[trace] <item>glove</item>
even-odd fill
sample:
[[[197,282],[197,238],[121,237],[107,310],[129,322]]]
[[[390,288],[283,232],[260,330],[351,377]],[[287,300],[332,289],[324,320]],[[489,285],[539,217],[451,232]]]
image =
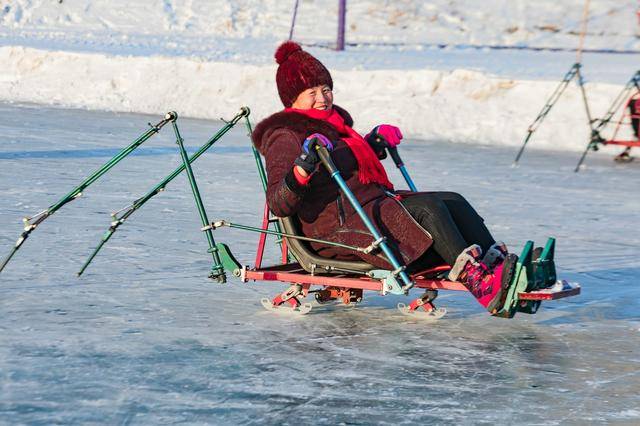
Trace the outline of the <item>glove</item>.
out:
[[[376,153],[380,159],[386,158],[385,148],[395,148],[401,142],[403,135],[398,127],[386,124],[382,124],[375,127],[370,133],[365,136],[365,139]]]
[[[333,144],[327,137],[319,133],[314,133],[305,139],[302,145],[302,152],[298,158],[294,162],[294,164],[300,167],[308,174],[312,174],[316,169],[320,159],[315,148],[316,143],[324,146],[329,151],[333,151]]]

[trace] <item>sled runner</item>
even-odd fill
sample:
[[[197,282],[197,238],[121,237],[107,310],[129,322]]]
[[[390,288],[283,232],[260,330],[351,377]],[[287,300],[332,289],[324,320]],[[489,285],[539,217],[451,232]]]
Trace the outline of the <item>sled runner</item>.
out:
[[[267,310],[302,315],[309,313],[314,305],[304,300],[312,294],[318,304],[335,302],[346,305],[353,305],[361,302],[365,291],[375,291],[382,295],[390,294],[407,295],[412,287],[424,290],[423,294],[406,304],[398,303],[398,309],[402,314],[428,320],[440,319],[447,311],[434,305],[439,290],[469,291],[462,283],[448,280],[449,265],[444,265],[410,274],[405,273],[405,266],[398,264],[391,254],[384,253],[394,267],[388,270],[377,268],[363,261],[329,259],[318,255],[310,246],[309,242],[320,242],[366,252],[381,251],[378,246],[384,244],[385,238],[372,232],[374,240],[370,247],[350,247],[336,243],[309,238],[302,235],[296,217],[272,217],[265,202],[262,224],[259,228],[218,220],[201,229],[206,231],[229,227],[260,233],[254,267],[241,266],[225,244],[216,244],[225,269],[245,282],[254,281],[274,281],[291,284],[288,288],[271,299],[262,299],[261,303]],[[544,248],[535,249],[532,240],[526,243],[514,272],[511,286],[502,309],[492,314],[510,319],[518,312],[533,314],[538,310],[542,301],[558,299],[578,295],[581,286],[557,280],[554,263],[555,239],[550,238]],[[262,263],[267,235],[278,235],[281,254],[281,263],[264,267]],[[334,178],[339,177],[339,172],[332,163],[326,148],[317,146],[323,164]],[[260,155],[252,148],[264,188],[266,188],[266,176]],[[403,176],[408,176],[396,148],[392,148],[392,157],[398,168],[402,167]],[[349,189],[338,180],[340,188],[349,200]],[[407,183],[415,187],[409,177]],[[270,229],[273,224],[276,230]]]

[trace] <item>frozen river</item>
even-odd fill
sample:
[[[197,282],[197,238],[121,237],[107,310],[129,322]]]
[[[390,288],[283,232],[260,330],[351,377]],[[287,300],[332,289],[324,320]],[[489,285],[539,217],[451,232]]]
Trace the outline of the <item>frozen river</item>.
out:
[[[509,166],[515,154],[513,149],[406,140],[400,150],[419,189],[460,191],[473,203],[496,236],[518,252],[527,238],[541,243],[550,235],[558,237],[557,260],[560,276],[583,285],[581,296],[544,304],[538,314],[507,320],[489,317],[467,294],[442,293],[438,301],[451,312],[437,323],[424,323],[399,315],[393,308],[402,297],[369,294],[358,308],[324,307],[297,319],[264,312],[258,300],[285,288],[276,284],[231,282],[222,286],[206,280],[211,261],[186,179],[182,176],[130,218],[111,239],[80,280],[74,276],[110,223],[109,215],[146,192],[179,164],[179,156],[169,126],[139,150],[38,228],[0,276],[0,424],[151,424],[184,422],[190,424],[369,424],[373,423],[506,424],[640,423],[640,161],[621,166],[611,161],[613,151],[588,155],[585,170],[573,174],[577,154],[529,150],[516,170]],[[0,257],[7,253],[21,231],[20,218],[48,207],[146,129],[146,122],[158,122],[159,117],[0,104]],[[193,165],[210,218],[258,226],[264,200],[244,128],[241,124]],[[229,243],[241,263],[252,263],[257,235],[224,228],[213,233],[217,241]],[[222,125],[218,122],[184,119],[178,121],[187,147],[193,151]],[[391,170],[394,182],[403,187],[399,173]]]

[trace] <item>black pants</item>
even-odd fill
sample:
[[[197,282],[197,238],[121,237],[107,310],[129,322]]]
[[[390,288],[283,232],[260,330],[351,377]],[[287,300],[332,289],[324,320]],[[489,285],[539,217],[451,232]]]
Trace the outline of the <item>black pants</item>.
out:
[[[632,116],[631,121],[633,130],[636,137],[640,139],[640,119],[637,114],[640,114],[640,99],[636,99],[629,102],[629,109]]]
[[[465,198],[455,192],[430,192],[404,198],[401,202],[412,216],[433,237],[433,245],[424,255],[409,266],[409,270],[415,270],[432,267],[444,263],[453,265],[457,257],[464,249],[473,244],[479,244],[485,252],[495,241],[485,225],[483,220]]]

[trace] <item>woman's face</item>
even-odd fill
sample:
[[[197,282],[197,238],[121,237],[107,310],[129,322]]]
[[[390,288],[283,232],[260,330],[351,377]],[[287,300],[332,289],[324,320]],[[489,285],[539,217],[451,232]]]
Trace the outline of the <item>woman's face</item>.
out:
[[[320,85],[305,90],[301,92],[293,103],[292,108],[305,110],[309,109],[328,110],[332,108],[333,104],[333,98],[332,89],[327,85]]]

